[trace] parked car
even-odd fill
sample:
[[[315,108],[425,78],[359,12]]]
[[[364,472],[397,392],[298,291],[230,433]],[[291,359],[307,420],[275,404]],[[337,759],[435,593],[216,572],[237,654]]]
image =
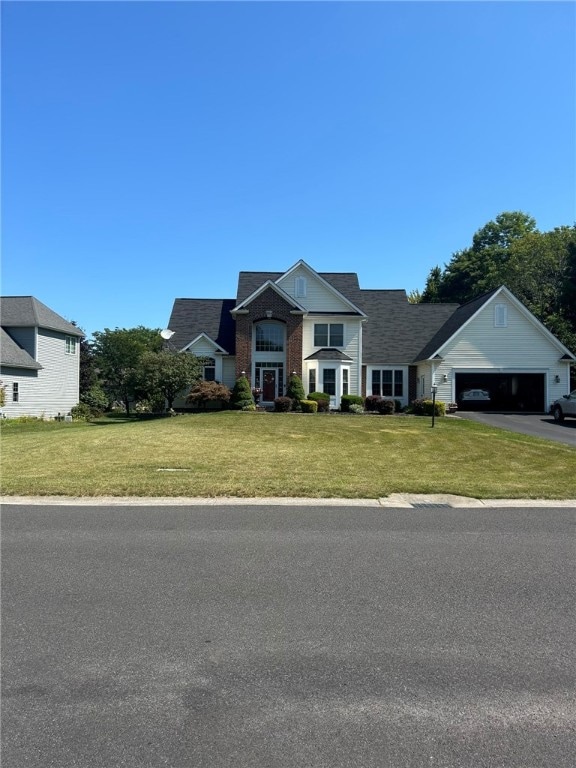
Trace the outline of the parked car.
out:
[[[573,390],[571,393],[555,400],[551,407],[551,411],[555,421],[562,422],[566,416],[576,417],[576,390]]]
[[[490,394],[487,390],[477,389],[470,389],[464,390],[461,394],[461,400],[466,401],[490,401]]]

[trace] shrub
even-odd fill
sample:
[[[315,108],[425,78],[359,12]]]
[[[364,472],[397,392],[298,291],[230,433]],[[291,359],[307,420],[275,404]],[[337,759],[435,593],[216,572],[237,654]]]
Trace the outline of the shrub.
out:
[[[257,411],[255,403],[249,403],[251,404],[247,404],[240,409],[243,411]]]
[[[291,398],[286,396],[282,396],[274,399],[275,412],[289,412],[292,408],[293,402]]]
[[[93,414],[101,414],[108,410],[109,405],[109,401],[106,394],[99,384],[95,384],[80,395],[80,402],[89,406]]]
[[[362,405],[358,403],[350,403],[348,407],[348,411],[351,413],[356,414],[362,414],[364,413],[364,409]]]
[[[432,417],[433,411],[433,400],[421,398],[414,400],[411,404],[410,411],[415,415],[428,416]],[[442,401],[435,401],[434,416],[445,416],[445,403]]]
[[[328,412],[330,407],[330,395],[320,392],[313,392],[308,395],[308,400],[316,401],[318,404],[318,412]]]
[[[394,414],[395,410],[395,403],[393,399],[380,398],[377,404],[377,413],[384,415],[389,415]]]
[[[72,408],[70,413],[74,421],[87,421],[91,419],[94,415],[89,405],[81,402]]]
[[[287,385],[286,396],[292,399],[292,410],[300,410],[300,403],[305,397],[305,393],[302,381],[298,375],[291,375]]]
[[[354,405],[358,405],[363,406],[364,401],[361,396],[348,394],[349,395],[342,395],[340,403],[340,408],[342,412],[346,412],[350,411],[350,406],[354,404]],[[356,413],[359,411],[355,411]],[[363,407],[362,410],[363,413]]]
[[[318,409],[318,401],[304,399],[300,401],[301,409],[303,413],[317,413]]]
[[[1,380],[0,382],[0,408],[4,407],[6,402],[6,389],[5,384],[4,386]]]
[[[404,409],[400,400],[395,399],[394,401],[395,407],[395,412],[399,413]]]
[[[231,397],[231,392],[228,387],[215,381],[199,381],[193,388],[187,396],[186,401],[198,407],[206,408],[209,402],[213,402],[228,403]]]
[[[244,376],[240,376],[236,381],[230,397],[230,408],[237,410],[243,410],[246,405],[254,404],[254,400],[248,379]]]
[[[367,411],[374,412],[378,411],[378,403],[384,399],[382,396],[376,395],[368,395],[365,400],[365,407]]]

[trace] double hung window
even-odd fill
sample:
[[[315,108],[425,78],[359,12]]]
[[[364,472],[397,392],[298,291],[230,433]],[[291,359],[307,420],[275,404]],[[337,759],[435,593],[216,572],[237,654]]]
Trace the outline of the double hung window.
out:
[[[372,394],[387,397],[403,397],[403,382],[404,378],[402,370],[376,369],[372,371]]]
[[[314,325],[314,345],[320,347],[344,347],[344,327],[342,323],[320,323]]]

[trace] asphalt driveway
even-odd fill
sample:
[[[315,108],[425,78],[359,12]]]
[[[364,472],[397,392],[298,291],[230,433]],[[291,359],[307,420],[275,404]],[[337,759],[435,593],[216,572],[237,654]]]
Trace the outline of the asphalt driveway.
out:
[[[460,418],[471,419],[487,425],[533,436],[544,438],[576,447],[576,419],[567,419],[561,423],[557,423],[550,414],[533,414],[474,412],[460,412],[456,415]]]

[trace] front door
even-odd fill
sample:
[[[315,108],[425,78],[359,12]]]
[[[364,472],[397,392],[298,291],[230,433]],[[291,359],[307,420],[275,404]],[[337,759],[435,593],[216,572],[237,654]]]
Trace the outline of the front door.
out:
[[[271,402],[275,400],[277,391],[276,382],[277,371],[274,369],[264,369],[263,374],[262,401]]]

